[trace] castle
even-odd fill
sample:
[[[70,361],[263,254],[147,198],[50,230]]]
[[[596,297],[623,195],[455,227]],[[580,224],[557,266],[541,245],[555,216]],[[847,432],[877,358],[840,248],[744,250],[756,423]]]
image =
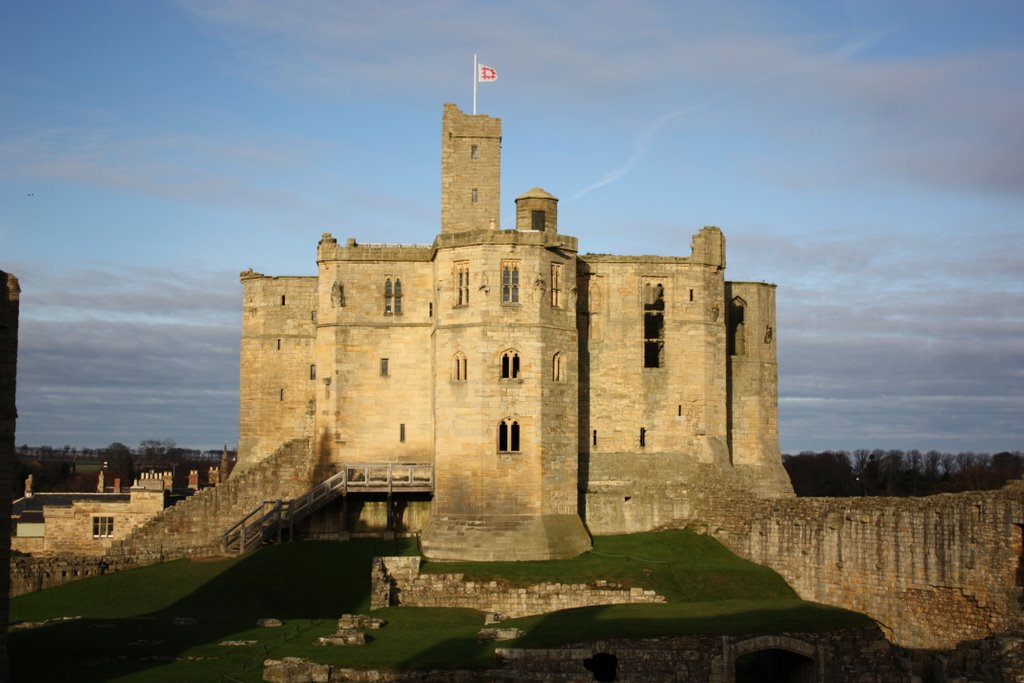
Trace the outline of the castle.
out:
[[[449,103],[444,107],[441,143],[441,229],[430,245],[342,244],[326,232],[318,244],[316,277],[271,276],[243,271],[243,323],[241,351],[239,468],[252,467],[295,439],[308,441],[315,464],[326,469],[357,463],[429,463],[433,468],[433,495],[422,535],[424,554],[435,559],[544,559],[572,557],[589,548],[586,480],[590,472],[620,461],[635,474],[651,461],[679,472],[694,464],[711,465],[755,495],[769,498],[793,495],[778,449],[775,289],[772,284],[725,281],[725,240],[719,228],[706,227],[693,236],[689,257],[580,255],[577,238],[558,233],[557,198],[536,187],[517,197],[514,229],[500,229],[501,119],[467,114]]]

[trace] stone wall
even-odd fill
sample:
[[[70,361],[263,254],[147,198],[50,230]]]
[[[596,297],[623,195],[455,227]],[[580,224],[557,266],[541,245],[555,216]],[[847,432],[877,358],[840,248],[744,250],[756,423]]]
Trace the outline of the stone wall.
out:
[[[374,559],[371,572],[371,601],[373,609],[396,605],[424,607],[457,607],[497,613],[510,619],[572,608],[599,605],[665,603],[665,598],[652,591],[639,588],[623,588],[613,583],[600,581],[592,585],[580,584],[541,583],[523,587],[514,587],[498,581],[477,582],[467,581],[462,573],[428,574],[420,573],[420,557],[379,557]]]
[[[590,529],[597,534],[624,533],[656,528],[688,526],[715,536],[734,553],[777,570],[803,598],[864,612],[879,622],[893,642],[910,647],[949,648],[961,640],[983,638],[1021,625],[1019,572],[1021,567],[1024,482],[1014,482],[999,491],[941,495],[921,498],[814,498],[763,500],[752,497],[722,470],[707,466],[673,468],[670,459],[647,457],[640,463],[649,472],[624,477],[619,456],[597,464],[587,480],[586,517]]]
[[[697,636],[633,640],[613,640],[542,649],[496,648],[501,667],[484,671],[387,671],[340,668],[300,661],[266,661],[263,680],[282,683],[334,681],[389,683],[425,683],[431,681],[525,683],[589,683],[596,680],[617,681],[624,683],[662,683],[666,681],[700,681],[706,683],[734,683],[739,680],[796,680],[813,683],[912,683],[908,665],[876,629],[869,628],[820,633],[791,633],[772,635]],[[736,672],[744,670],[743,657],[767,653],[768,665],[758,670],[755,661],[753,675],[743,679]],[[1015,680],[993,678],[986,681]]]
[[[18,540],[17,548],[24,552],[32,552],[33,541],[42,540],[42,548],[35,551],[53,554],[104,555],[117,540],[126,538],[136,529],[163,512],[165,501],[164,490],[154,491],[132,488],[129,501],[119,494],[105,494],[74,502],[69,506],[44,506],[45,526],[44,537],[40,539],[30,538]],[[94,537],[93,517],[109,517],[113,522],[113,534],[108,537]]]
[[[17,278],[0,270],[0,520],[4,520],[0,527],[0,682],[8,681],[7,630],[9,608],[6,588],[10,581],[10,568],[11,497],[17,412],[15,403],[20,290]]]

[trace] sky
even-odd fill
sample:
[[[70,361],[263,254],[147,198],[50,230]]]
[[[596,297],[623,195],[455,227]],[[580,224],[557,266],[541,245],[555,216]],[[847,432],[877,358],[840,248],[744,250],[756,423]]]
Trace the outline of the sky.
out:
[[[707,224],[722,227],[727,239],[727,279],[777,283],[780,435],[782,451],[870,448],[992,452],[1024,449],[1024,4],[1018,0],[678,1],[491,1],[37,0],[0,6],[0,269],[15,273],[22,285],[17,444],[94,447],[167,438],[187,447],[212,448],[237,442],[241,291],[237,275],[248,267],[270,275],[314,275],[316,245],[323,231],[365,242],[430,243],[439,228],[440,119],[445,101],[472,109],[473,55],[498,70],[498,81],[479,86],[478,112],[503,118],[502,227],[513,227],[515,196],[537,185],[559,197],[559,231],[579,238],[581,252],[688,256],[691,235]]]

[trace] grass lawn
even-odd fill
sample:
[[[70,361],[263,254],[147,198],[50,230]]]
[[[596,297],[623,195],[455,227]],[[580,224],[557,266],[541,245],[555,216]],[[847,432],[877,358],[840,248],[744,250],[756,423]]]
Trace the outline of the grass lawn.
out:
[[[8,637],[12,680],[100,682],[260,681],[265,657],[299,656],[334,665],[367,668],[484,668],[494,666],[493,644],[478,644],[474,636],[482,626],[482,615],[474,610],[395,607],[373,613],[389,621],[383,629],[369,632],[372,641],[365,647],[315,647],[314,638],[333,633],[341,613],[366,613],[369,608],[369,565],[375,555],[416,554],[414,541],[310,542],[271,546],[243,558],[203,562],[177,561],[88,579],[12,599],[11,623],[79,616],[39,628],[13,631]],[[801,601],[776,573],[735,557],[712,539],[681,530],[595,539],[595,550],[573,560],[548,562],[446,564],[426,563],[423,571],[461,571],[471,577],[521,585],[541,581],[584,583],[600,579],[657,590],[670,601],[664,605],[627,605],[584,608],[513,620],[528,635],[501,646],[540,647],[612,637],[824,630],[870,623],[865,616]],[[255,620],[273,616],[285,622],[281,628],[258,628]],[[196,619],[196,625],[174,625],[176,616]],[[239,646],[221,645],[226,640],[256,642]]]

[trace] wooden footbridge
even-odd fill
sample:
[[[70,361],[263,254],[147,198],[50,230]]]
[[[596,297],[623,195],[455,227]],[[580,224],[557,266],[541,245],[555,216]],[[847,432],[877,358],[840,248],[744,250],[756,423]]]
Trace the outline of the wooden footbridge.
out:
[[[290,540],[295,524],[339,497],[344,497],[351,493],[386,493],[389,499],[394,493],[433,493],[434,473],[432,464],[363,463],[343,465],[339,471],[294,500],[265,500],[241,520],[223,533],[221,545],[223,553],[240,555],[269,542],[280,542],[285,534]]]

